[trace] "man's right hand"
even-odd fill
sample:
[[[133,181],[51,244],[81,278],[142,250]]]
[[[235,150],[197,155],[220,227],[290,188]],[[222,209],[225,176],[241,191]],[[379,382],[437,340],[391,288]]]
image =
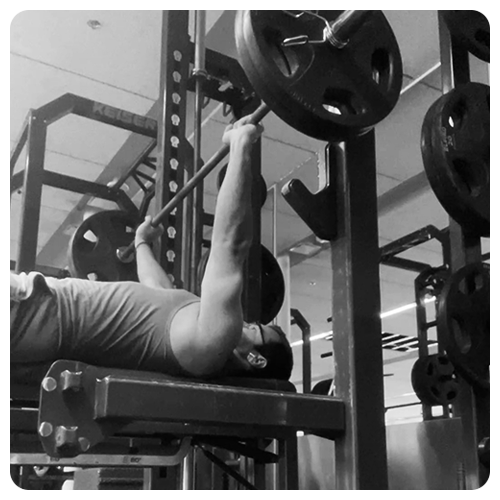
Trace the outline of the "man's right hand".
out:
[[[137,228],[135,238],[135,245],[137,246],[139,242],[144,242],[148,244],[152,243],[163,234],[164,229],[161,224],[155,227],[151,226],[152,216],[146,216],[144,222]]]
[[[234,123],[227,126],[224,132],[222,139],[223,143],[230,145],[234,144],[242,140],[253,144],[259,139],[264,130],[261,124],[254,125],[250,123],[250,115],[249,115],[242,118]]]

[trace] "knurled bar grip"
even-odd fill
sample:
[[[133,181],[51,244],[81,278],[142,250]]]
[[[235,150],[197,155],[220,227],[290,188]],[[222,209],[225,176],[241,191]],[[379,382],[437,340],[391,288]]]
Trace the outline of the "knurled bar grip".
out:
[[[225,143],[180,190],[151,221],[152,227],[157,227],[162,221],[168,215],[181,203],[208,174],[216,168],[219,164],[229,153],[230,147]],[[269,107],[263,103],[251,114],[249,123],[256,124],[260,122],[270,111]],[[120,261],[125,261],[134,253],[134,241],[129,246],[124,249],[117,249],[116,255]]]

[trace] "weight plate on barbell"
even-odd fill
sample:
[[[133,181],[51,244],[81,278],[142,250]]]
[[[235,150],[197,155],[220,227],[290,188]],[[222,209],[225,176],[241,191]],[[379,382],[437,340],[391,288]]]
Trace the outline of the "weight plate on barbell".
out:
[[[451,403],[456,399],[459,389],[459,385],[455,375],[455,370],[448,357],[442,354],[433,354],[419,357],[416,361],[412,369],[411,376],[411,382],[415,393],[422,403],[432,406],[446,405]]]
[[[280,267],[276,259],[273,255],[265,246],[261,245],[261,312],[259,320],[261,324],[268,324],[277,316],[284,302],[285,288],[284,278]],[[202,257],[199,264],[197,273],[198,287],[198,294],[201,290],[201,285],[208,261],[210,250],[208,250]],[[244,317],[245,321],[249,319]]]
[[[437,313],[437,323],[438,335],[443,341],[443,345],[451,361],[459,374],[470,383],[479,388],[485,389],[489,387],[490,343],[490,279],[488,267],[481,263],[473,263],[465,266],[449,277],[438,300]]]
[[[424,166],[430,184],[437,198],[449,215],[468,231],[481,236],[488,236],[490,229],[490,92],[489,86],[478,83],[468,83],[453,90],[439,98],[430,108],[425,117],[422,128],[421,147]]]
[[[444,10],[439,12],[442,16],[450,32],[464,48],[480,59],[486,62],[490,62],[490,27],[487,19],[481,12],[466,10]]]
[[[134,240],[135,232],[138,222],[135,218],[122,211],[114,210],[99,212],[85,219],[72,236],[68,251],[68,265],[71,276],[77,278],[111,282],[122,281],[138,281],[135,258],[129,263],[122,263],[116,256],[116,249],[127,246]]]
[[[322,39],[325,22],[310,14],[294,17],[288,11],[262,11],[237,11],[235,33],[238,58],[250,82],[261,99],[284,121],[297,130],[316,139],[336,142],[344,140],[351,136],[366,133],[391,112],[398,100],[402,83],[402,61],[396,38],[387,20],[381,11],[374,11],[359,29],[351,37],[345,48],[337,49],[328,42],[283,47],[282,43],[284,39],[307,34],[310,40]],[[330,22],[335,20],[343,11],[317,11],[317,14]]]

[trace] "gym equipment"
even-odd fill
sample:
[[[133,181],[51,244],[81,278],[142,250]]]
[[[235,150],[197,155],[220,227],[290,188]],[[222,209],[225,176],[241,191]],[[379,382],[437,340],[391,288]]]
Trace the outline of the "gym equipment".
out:
[[[126,246],[133,242],[138,221],[135,217],[129,215],[125,212],[117,210],[99,212],[85,219],[75,232],[70,241],[68,253],[68,265],[71,276],[76,278],[87,279],[93,278],[99,281],[138,281],[135,258],[128,262],[119,261],[116,257],[116,249]]]
[[[277,316],[283,304],[285,291],[285,285],[282,272],[277,261],[271,252],[261,244],[261,313],[259,321],[263,324],[268,324]],[[201,285],[208,261],[210,250],[203,255],[198,268],[198,289],[201,290]]]
[[[151,437],[151,430],[158,436],[192,436],[235,437],[239,440],[257,438],[296,439],[296,430],[308,431],[333,439],[342,434],[345,428],[344,403],[338,398],[296,394],[294,385],[289,382],[262,379],[228,378],[215,381],[180,379],[162,374],[97,367],[74,361],[60,360],[52,365],[42,383],[37,429],[44,450],[51,457],[71,457],[97,449],[98,445],[113,435]],[[65,389],[63,381],[67,372],[73,381],[78,376],[79,383]]]
[[[459,43],[471,53],[480,59],[486,62],[490,62],[490,27],[487,18],[481,13],[477,11],[463,10],[446,10],[438,12],[443,18],[451,35],[455,37]]]
[[[390,25],[381,11],[291,11],[275,10],[253,11],[238,11],[235,26],[236,46],[240,63],[259,97],[270,106],[274,113],[293,128],[316,139],[335,142],[367,132],[390,113],[398,101],[402,82],[402,63],[398,44]]]
[[[250,116],[250,123],[257,124],[271,111],[270,104],[277,115],[297,130],[322,140],[338,141],[367,132],[391,112],[398,100],[402,82],[402,63],[398,45],[390,26],[381,11],[325,11],[326,18],[308,11],[239,11],[236,20],[236,42],[240,62],[249,80],[266,104],[261,104]],[[287,39],[286,58],[280,44],[285,40],[274,41],[272,64],[269,69],[257,78],[251,56],[261,53],[250,48],[252,29],[244,20],[258,16],[259,21],[263,21],[261,28],[270,25],[276,28],[280,26],[279,22],[274,25],[276,13],[281,13],[294,27],[294,33],[307,29],[308,36],[301,33],[301,40]],[[229,153],[229,145],[223,145],[179,191],[152,220],[152,227],[158,226]],[[133,244],[124,249],[116,249],[118,260],[127,261],[134,251]],[[261,68],[265,68],[269,47],[263,46]],[[321,42],[307,37],[319,31],[322,37]],[[270,92],[263,82],[268,83],[276,93]],[[346,39],[353,31],[357,35],[351,40]],[[287,71],[291,60],[294,64],[293,71]],[[263,34],[254,33],[259,41]],[[313,22],[308,21],[301,18],[312,18]],[[335,71],[324,71],[334,67]],[[296,87],[289,87],[292,81]],[[288,26],[284,19],[279,20]]]
[[[488,267],[481,263],[473,263],[463,267],[449,277],[438,300],[437,315],[437,327],[439,336],[443,339],[443,345],[457,372],[466,380],[477,388],[482,389],[489,389],[490,337],[490,279]]]
[[[489,86],[479,83],[468,83],[452,90],[438,99],[428,110],[422,126],[421,149],[425,170],[430,184],[436,196],[443,207],[464,229],[480,236],[488,236],[490,229],[490,92]]]
[[[448,357],[442,354],[433,354],[419,357],[416,361],[412,369],[411,376],[411,383],[416,394],[422,403],[432,406],[447,405],[453,402],[458,395],[459,387],[454,368]]]
[[[260,192],[261,208],[263,207],[266,201],[267,197],[267,185],[263,176],[260,174],[258,182],[258,188]],[[222,168],[218,174],[217,179],[217,187],[219,191],[225,176],[227,169],[227,165]]]

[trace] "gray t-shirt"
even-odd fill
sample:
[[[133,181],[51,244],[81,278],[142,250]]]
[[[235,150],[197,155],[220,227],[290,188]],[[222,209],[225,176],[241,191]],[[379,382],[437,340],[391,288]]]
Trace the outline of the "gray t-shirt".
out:
[[[23,274],[11,277],[11,363],[40,362],[51,362],[57,359],[71,359],[101,366],[162,372],[173,375],[186,375],[173,355],[170,343],[170,324],[175,314],[185,306],[199,301],[198,297],[184,290],[168,289],[153,289],[134,282],[97,282],[70,278],[61,280],[44,277],[38,273]]]

